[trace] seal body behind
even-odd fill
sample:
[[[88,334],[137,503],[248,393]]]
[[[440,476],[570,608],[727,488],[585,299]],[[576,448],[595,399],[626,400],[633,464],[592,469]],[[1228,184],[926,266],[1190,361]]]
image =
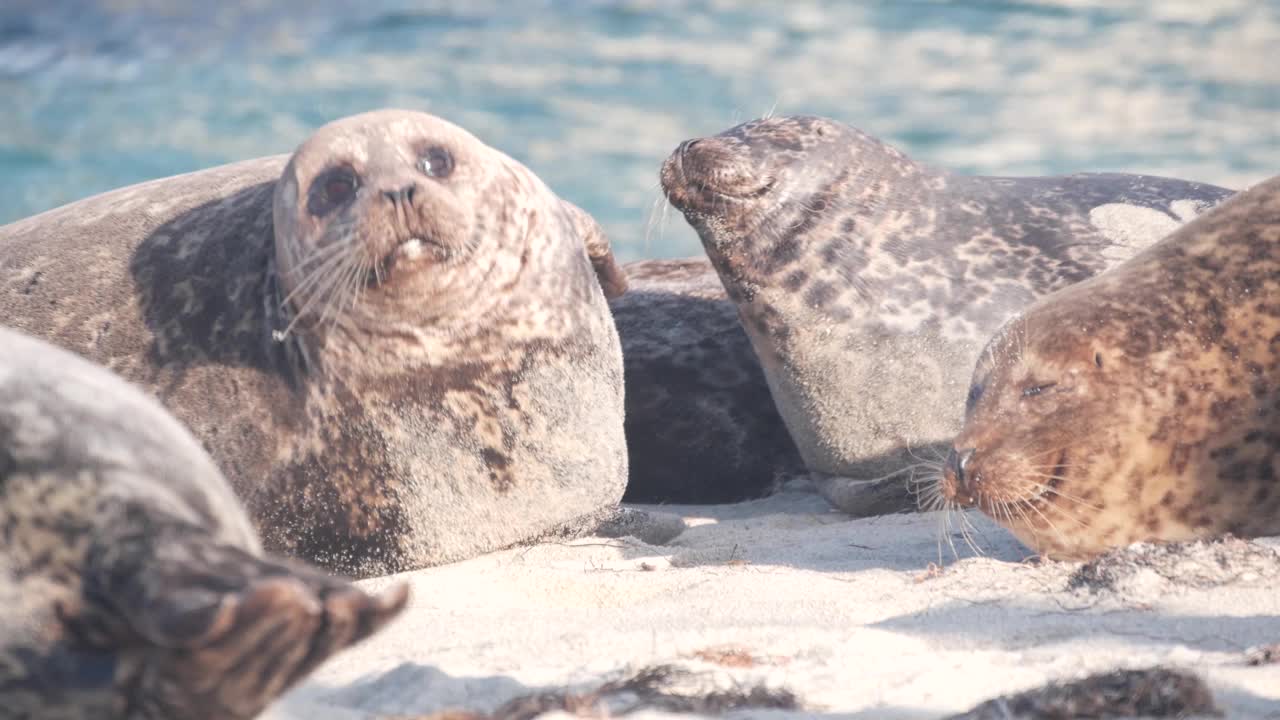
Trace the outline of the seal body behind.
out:
[[[1233,197],[1116,269],[1038,300],[991,341],[975,369],[965,424],[955,441],[940,488],[950,502],[980,507],[1036,551],[1055,558],[1081,558],[1140,541],[1178,541],[1230,533],[1245,537],[1280,534],[1280,178],[1273,178]]]
[[[0,327],[0,532],[6,540],[0,551],[0,718],[250,718],[332,653],[369,635],[401,610],[407,597],[402,586],[373,599],[337,578],[263,557],[256,534],[225,480],[195,440],[153,399],[89,362],[20,333]]]
[[[622,341],[626,383],[626,432],[630,472],[626,500],[640,502],[711,503],[738,501],[766,495],[784,478],[805,472],[803,463],[776,408],[759,362],[715,271],[704,257],[675,260],[644,260],[623,266],[629,290],[609,303]]]
[[[583,214],[560,200],[530,171],[455,125],[422,113],[388,110],[345,118],[320,129],[290,156],[260,159],[112,191],[0,228],[0,308],[8,322],[109,367],[155,394],[202,441],[245,502],[266,547],[354,575],[380,574],[456,560],[535,538],[616,505],[626,483],[621,350],[597,275],[612,268],[603,237],[585,234]]]
[[[1006,319],[1038,297],[1084,279],[1125,259],[1199,211],[1232,194],[1230,190],[1177,180],[1130,175],[1085,175],[1044,178],[966,177],[928,168],[867,134],[824,117],[778,117],[746,123],[715,136],[683,143],[663,165],[662,180],[669,197],[698,232],[760,358],[777,405],[810,470],[854,480],[828,482],[824,493],[845,511],[864,513],[907,508],[915,503],[901,491],[885,505],[866,496],[884,481],[902,487],[913,471],[928,464],[959,427],[968,373],[987,339]]]

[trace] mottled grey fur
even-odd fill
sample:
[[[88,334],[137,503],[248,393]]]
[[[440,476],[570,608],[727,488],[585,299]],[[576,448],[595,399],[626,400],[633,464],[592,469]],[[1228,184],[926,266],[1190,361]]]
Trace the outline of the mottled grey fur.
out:
[[[112,191],[0,228],[0,313],[8,322],[101,363],[152,391],[204,443],[249,509],[267,547],[353,575],[379,574],[451,561],[515,544],[617,504],[626,483],[621,350],[593,264],[607,269],[598,228],[584,238],[584,214],[562,202],[529,170],[456,126],[423,113],[387,110],[345,118],[320,129],[290,157],[263,158]],[[322,215],[313,204],[332,168],[349,168],[359,183],[350,201]],[[428,177],[420,159],[431,148],[447,148],[455,161],[448,177]],[[321,283],[309,275],[337,256],[346,264]]]
[[[402,610],[408,590],[401,584],[377,599],[319,571],[262,557],[254,530],[223,477],[192,436],[153,399],[92,363],[23,334],[0,327],[0,615],[0,718],[83,720],[234,720],[250,718],[335,652],[368,636]]]
[[[1083,558],[1140,541],[1167,542],[1219,536],[1257,537],[1280,534],[1280,176],[1239,193],[1115,269],[1038,300],[996,334],[975,367],[967,414],[941,482],[944,498],[980,507],[1035,551],[1052,558]]]
[[[774,404],[760,364],[712,266],[703,258],[676,260],[645,260],[624,265],[629,292],[609,302],[622,340],[626,385],[626,433],[631,474],[625,499],[640,502],[710,503],[736,501],[766,495],[783,479],[806,470]]]
[[[886,505],[882,497],[887,482],[900,489],[911,466],[937,459],[931,453],[958,431],[970,369],[989,336],[1009,317],[1037,297],[1089,277],[1125,259],[1199,211],[1228,197],[1232,191],[1207,185],[1146,176],[1111,174],[1031,178],[971,177],[929,168],[862,132],[826,118],[777,117],[752,122],[679,146],[662,168],[663,188],[701,237],[760,359],[778,407],[810,469],[832,475],[824,491],[836,505],[857,514],[911,506],[906,496]]]

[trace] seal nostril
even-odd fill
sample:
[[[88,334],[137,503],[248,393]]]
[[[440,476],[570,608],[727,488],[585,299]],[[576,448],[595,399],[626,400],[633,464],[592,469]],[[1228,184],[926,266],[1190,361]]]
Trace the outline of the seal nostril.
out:
[[[394,204],[412,204],[416,188],[416,185],[410,185],[398,190],[394,190],[382,191],[385,198]]]
[[[691,140],[687,140],[681,143],[678,149],[678,151],[682,156],[701,143],[701,139],[693,139]]]
[[[947,469],[951,471],[958,488],[966,485],[968,479],[967,476],[968,466],[976,452],[975,448],[969,448],[957,451],[955,448],[949,450],[946,462]]]

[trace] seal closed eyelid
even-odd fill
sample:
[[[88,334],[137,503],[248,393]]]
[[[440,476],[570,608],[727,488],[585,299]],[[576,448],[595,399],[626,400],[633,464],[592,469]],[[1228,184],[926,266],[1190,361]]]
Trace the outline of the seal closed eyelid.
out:
[[[1022,393],[1022,397],[1032,397],[1042,394],[1043,392],[1056,386],[1059,383],[1053,382],[1032,385],[1023,389]]]

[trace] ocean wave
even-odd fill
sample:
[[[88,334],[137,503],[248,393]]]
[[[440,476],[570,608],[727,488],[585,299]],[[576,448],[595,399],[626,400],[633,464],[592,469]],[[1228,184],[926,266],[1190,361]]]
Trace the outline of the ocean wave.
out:
[[[0,93],[13,100],[0,108],[0,148],[19,148],[30,156],[0,156],[0,174],[15,191],[0,195],[0,223],[115,186],[293,148],[316,126],[336,117],[382,106],[419,108],[450,118],[532,167],[555,189],[601,218],[624,257],[697,253],[697,241],[671,212],[660,226],[649,221],[657,201],[656,168],[676,143],[768,112],[829,114],[884,138],[927,162],[977,174],[1039,174],[1088,170],[1143,170],[1241,187],[1280,168],[1280,78],[1273,55],[1280,42],[1280,2],[1068,1],[969,2],[795,0],[784,5],[743,0],[542,0],[527,3],[370,0],[359,5],[319,0],[303,12],[286,0],[218,4],[153,0],[11,0],[0,9]]]

